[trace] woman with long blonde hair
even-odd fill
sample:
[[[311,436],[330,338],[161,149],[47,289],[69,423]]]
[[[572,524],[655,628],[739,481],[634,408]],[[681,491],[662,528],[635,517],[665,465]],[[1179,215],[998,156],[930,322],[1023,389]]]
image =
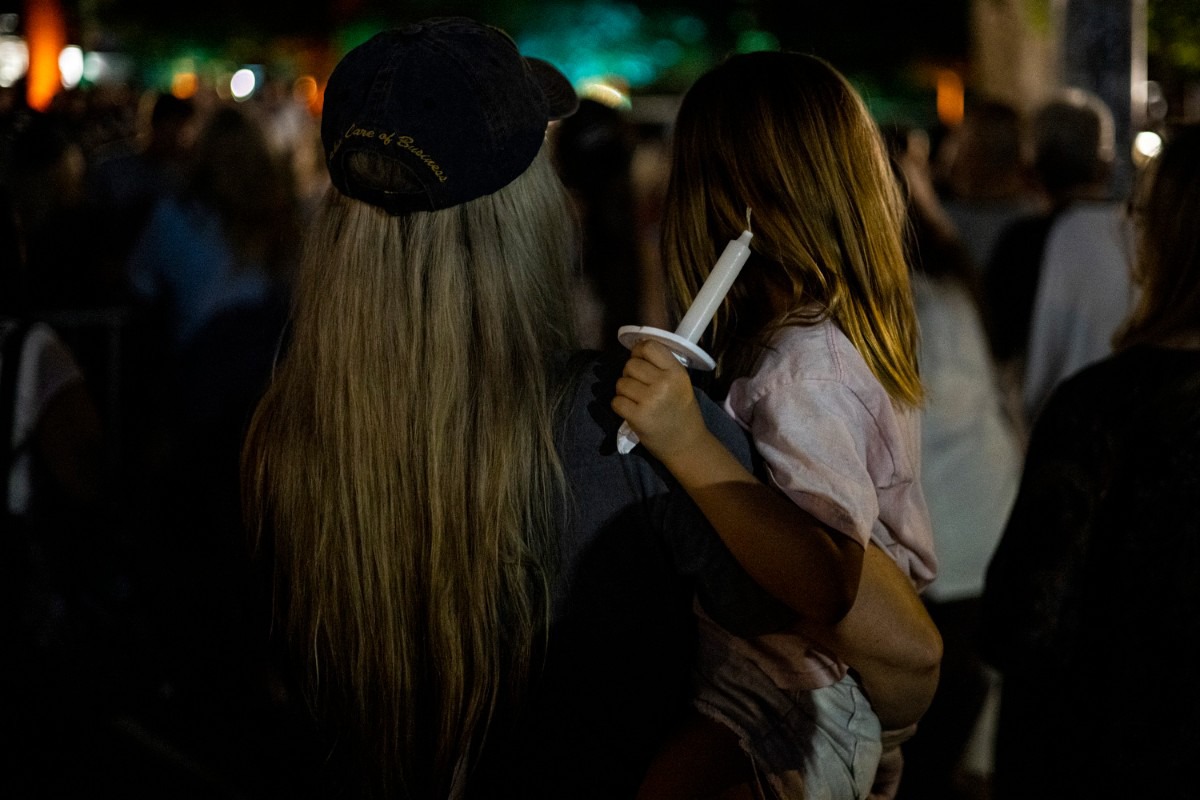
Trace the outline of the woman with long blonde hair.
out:
[[[774,556],[774,570],[756,577],[773,595],[793,597],[792,607],[808,625],[833,626],[852,608],[867,581],[863,569],[869,553],[886,552],[916,589],[931,583],[937,571],[928,514],[919,481],[919,406],[923,393],[916,362],[917,328],[902,235],[905,208],[877,127],[854,87],[826,61],[799,53],[763,52],[732,56],[700,78],[683,98],[674,129],[673,163],[663,224],[663,252],[677,314],[690,306],[726,241],[751,224],[751,255],[719,310],[705,343],[717,361],[715,392],[724,396],[725,410],[751,434],[776,492],[765,493],[707,432],[694,410],[686,376],[667,349],[650,341],[635,346],[612,407],[692,495],[741,563]],[[681,739],[707,737],[743,754],[742,778],[766,797],[822,796],[864,798],[871,792],[883,751],[882,729],[911,725],[911,709],[896,715],[847,654],[834,650],[808,632],[745,639],[716,624],[704,624],[695,703],[702,718]],[[717,761],[710,750],[695,758],[695,770],[667,761],[658,775],[710,782],[704,768]]]
[[[556,449],[556,406],[563,387],[554,363],[572,344],[568,282],[575,236],[553,165],[540,149],[550,102],[506,37],[465,23],[426,26],[423,32],[379,37],[348,56],[329,83],[323,132],[335,182],[312,226],[295,292],[288,350],[256,412],[245,446],[248,524],[274,556],[277,609],[311,665],[314,696],[345,716],[335,721],[374,751],[362,758],[379,770],[382,793],[421,797],[445,795],[477,751],[500,707],[515,697],[529,672],[533,648],[546,629],[565,479]],[[403,136],[423,123],[410,123],[400,97],[374,107],[360,96],[385,69],[405,58],[444,67],[419,49],[442,41],[467,53],[506,59],[491,79],[525,95],[510,119],[526,127],[495,146],[522,147],[518,154],[442,150],[436,170]],[[456,168],[466,172],[489,155],[510,160],[507,174],[483,177],[484,187],[445,190],[438,178]]]
[[[444,769],[483,732],[514,677],[525,675],[536,633],[544,630],[563,480],[555,448],[554,405],[558,388],[550,357],[569,348],[568,287],[551,279],[568,275],[571,232],[553,201],[557,196],[552,168],[541,155],[515,183],[455,214],[391,217],[343,197],[330,198],[311,241],[297,296],[289,358],[281,365],[257,413],[249,441],[254,481],[267,503],[253,514],[291,537],[276,553],[289,605],[287,617],[306,627],[290,633],[309,642],[315,660],[329,676],[348,676],[351,705],[369,715],[363,722],[381,731],[381,744]],[[522,207],[537,224],[512,236],[498,229],[505,202]],[[428,697],[426,679],[437,671],[442,695]],[[540,268],[548,262],[562,266],[558,276]]]

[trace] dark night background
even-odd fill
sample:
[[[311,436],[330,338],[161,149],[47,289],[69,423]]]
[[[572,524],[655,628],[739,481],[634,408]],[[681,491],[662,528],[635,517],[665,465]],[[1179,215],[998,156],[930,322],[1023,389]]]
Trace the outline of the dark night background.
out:
[[[646,16],[686,12],[706,22],[712,47],[717,52],[733,47],[737,30],[750,24],[774,34],[783,47],[819,53],[850,71],[885,72],[919,59],[959,62],[967,57],[969,4],[956,0],[938,0],[922,3],[881,3],[868,0],[825,2],[704,0],[683,4],[661,0],[642,0],[635,4]],[[305,0],[246,3],[239,0],[211,0],[203,6],[155,0],[97,0],[90,5],[83,4],[113,42],[130,48],[152,48],[183,40],[210,46],[228,45],[233,40],[255,40],[264,48],[275,37],[325,39],[348,26],[395,24],[434,15],[463,14],[502,26],[517,36],[551,6],[588,5],[584,3],[551,4],[505,0],[494,2],[441,2],[418,0],[400,3],[377,0]]]

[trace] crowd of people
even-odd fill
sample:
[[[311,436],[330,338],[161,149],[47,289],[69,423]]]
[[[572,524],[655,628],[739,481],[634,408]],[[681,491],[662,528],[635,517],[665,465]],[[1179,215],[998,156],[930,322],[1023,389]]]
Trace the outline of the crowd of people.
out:
[[[677,117],[645,149],[670,152],[661,183],[638,185],[639,130],[622,110],[583,98],[550,63],[522,56],[505,32],[465,18],[441,18],[382,32],[348,53],[329,78],[320,118],[276,90],[245,102],[111,87],[63,92],[46,112],[24,106],[18,84],[0,98],[0,426],[5,435],[3,726],[14,796],[60,796],[101,790],[161,796],[983,799],[1182,794],[1200,743],[1189,717],[1200,706],[1183,671],[1195,631],[1200,342],[1200,133],[1179,124],[1126,197],[1112,189],[1112,112],[1091,93],[1069,87],[1029,111],[981,97],[952,131],[875,118],[837,65],[800,53],[751,53],[723,58],[684,93]],[[748,226],[751,255],[700,341],[716,369],[687,371],[662,343],[617,344],[620,325],[670,326],[694,301],[727,241]],[[1170,679],[1162,701],[1127,683],[1152,663]],[[625,455],[614,444],[623,420],[642,444]]]
[[[172,796],[190,784],[218,794],[305,785],[302,737],[293,736],[295,710],[270,667],[241,534],[238,459],[245,423],[268,378],[284,324],[305,209],[304,183],[292,167],[297,153],[280,148],[272,132],[276,109],[221,100],[214,94],[181,99],[167,93],[107,87],[61,93],[44,112],[24,106],[20,85],[5,91],[0,170],[3,242],[0,291],[4,329],[5,431],[13,431],[7,453],[4,558],[6,654],[4,736],[13,758],[5,781],[23,796],[70,796],[102,786]]]

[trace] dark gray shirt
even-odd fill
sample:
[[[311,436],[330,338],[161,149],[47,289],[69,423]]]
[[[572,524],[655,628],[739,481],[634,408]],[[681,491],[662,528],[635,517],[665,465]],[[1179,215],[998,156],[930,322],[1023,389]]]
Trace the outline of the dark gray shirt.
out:
[[[563,424],[560,448],[572,496],[561,546],[561,568],[555,588],[554,616],[543,667],[524,715],[500,749],[505,766],[489,757],[490,770],[505,773],[489,781],[495,796],[603,798],[632,797],[649,762],[671,728],[687,710],[696,633],[693,600],[699,598],[708,614],[734,632],[745,636],[780,629],[795,619],[789,610],[758,587],[740,567],[695,505],[667,471],[641,447],[624,457],[616,452],[616,433],[621,421],[609,407],[626,355],[619,353],[594,360],[583,367]],[[717,406],[698,391],[702,412],[710,429],[749,468],[753,452],[745,433]]]

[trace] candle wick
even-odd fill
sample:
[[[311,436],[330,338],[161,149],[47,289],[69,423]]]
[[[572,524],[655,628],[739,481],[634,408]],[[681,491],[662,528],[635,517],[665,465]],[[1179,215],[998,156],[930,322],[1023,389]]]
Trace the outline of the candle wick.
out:
[[[746,218],[747,222],[746,229],[752,232],[751,219],[752,209],[747,206],[746,213]]]

